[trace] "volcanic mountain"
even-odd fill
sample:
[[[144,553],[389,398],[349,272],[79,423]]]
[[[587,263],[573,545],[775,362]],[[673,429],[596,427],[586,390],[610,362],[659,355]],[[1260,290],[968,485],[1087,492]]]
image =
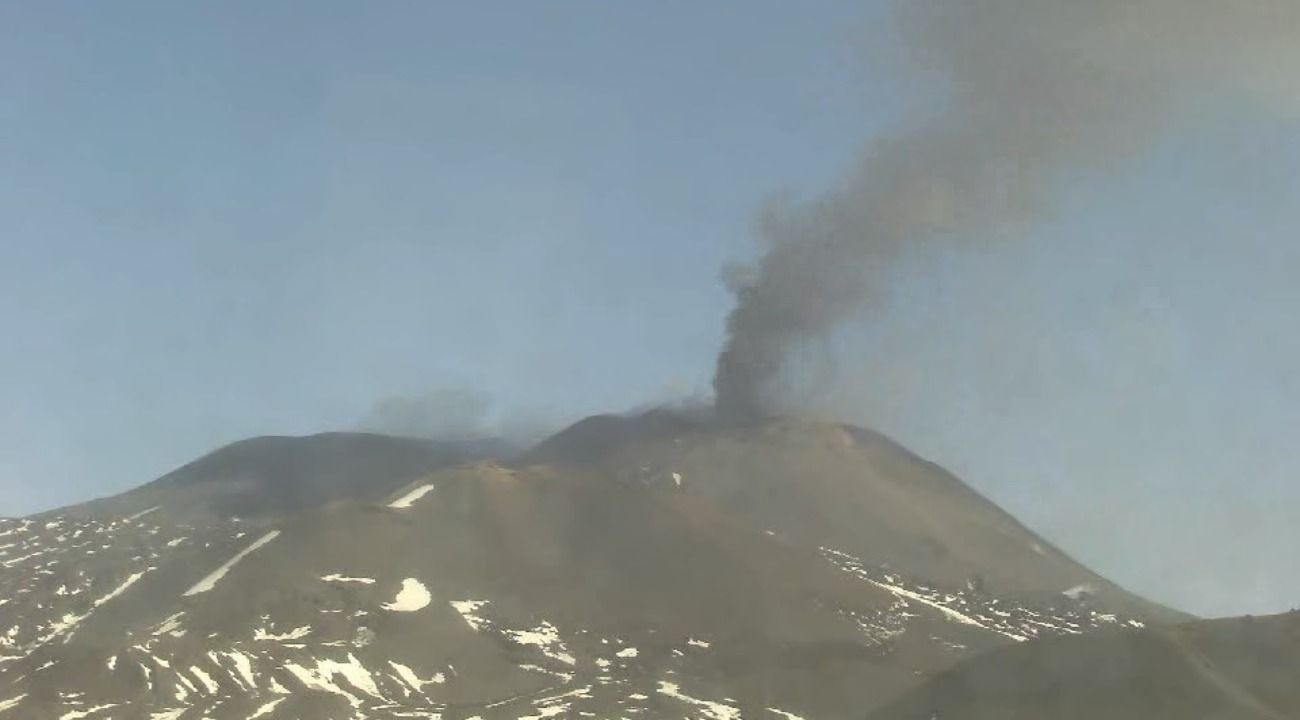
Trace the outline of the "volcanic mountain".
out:
[[[631,717],[732,719],[859,717],[977,654],[1042,638],[1176,622],[1186,616],[1135,597],[1077,563],[948,473],[876,433],[842,425],[790,419],[727,425],[657,411],[636,416],[589,417],[518,457],[492,457],[491,448],[349,434],[254,439],[228,446],[129,493],[27,518],[0,521],[0,720],[114,720]]]

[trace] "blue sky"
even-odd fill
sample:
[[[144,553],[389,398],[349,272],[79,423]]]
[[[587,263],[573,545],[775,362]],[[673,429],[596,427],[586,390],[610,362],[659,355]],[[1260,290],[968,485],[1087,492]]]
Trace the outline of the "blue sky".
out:
[[[218,4],[29,2],[0,6],[0,462],[0,515],[28,512],[132,487],[223,443],[251,435],[353,428],[377,399],[450,387],[477,387],[510,411],[563,419],[706,389],[730,299],[717,278],[723,264],[755,256],[749,228],[764,197],[781,191],[810,197],[846,173],[863,143],[932,101],[928,90],[895,80],[888,13],[877,3],[313,3],[239,2]],[[899,268],[893,302],[837,336],[839,363],[863,366],[862,380],[825,401],[827,410],[882,429],[951,468],[1098,570],[1159,599],[1206,612],[1260,612],[1300,605],[1300,579],[1284,577],[1300,537],[1286,510],[1300,502],[1291,429],[1300,426],[1296,192],[1300,153],[1295,124],[1231,105],[1185,120],[1122,178],[1077,178],[1047,225],[1018,240],[915,252]]]

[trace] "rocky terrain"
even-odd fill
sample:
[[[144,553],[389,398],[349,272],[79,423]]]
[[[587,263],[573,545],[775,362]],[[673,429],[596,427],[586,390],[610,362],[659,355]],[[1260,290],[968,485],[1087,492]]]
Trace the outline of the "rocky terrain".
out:
[[[1181,620],[1184,616],[1130,595],[1069,558],[949,474],[872,432],[794,419],[725,427],[656,411],[637,417],[598,417],[581,422],[520,457],[489,459],[481,449],[364,435],[263,438],[232,445],[124,495],[27,518],[0,521],[0,719],[226,720],[440,718],[828,718],[861,716],[979,653],[1100,630],[1114,632]]]

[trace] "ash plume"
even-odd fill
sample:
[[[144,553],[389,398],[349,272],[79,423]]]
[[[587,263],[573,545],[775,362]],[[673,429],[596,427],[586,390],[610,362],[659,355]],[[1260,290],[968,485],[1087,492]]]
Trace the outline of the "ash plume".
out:
[[[475,388],[452,386],[438,388],[422,393],[386,397],[375,403],[357,425],[358,430],[399,436],[423,438],[459,444],[495,442],[504,452],[522,450],[550,434],[564,423],[556,415],[541,410],[502,406],[489,393]]]
[[[772,201],[760,216],[756,230],[763,254],[754,266],[729,269],[725,278],[736,298],[714,376],[715,403],[722,416],[758,416],[772,412],[788,354],[795,348],[826,337],[841,323],[878,298],[901,248],[914,243],[954,243],[1027,230],[1046,213],[1063,184],[1081,175],[1114,172],[1158,139],[1179,118],[1222,103],[1251,103],[1273,112],[1300,111],[1300,4],[1292,0],[1167,0],[897,0],[896,15],[907,53],[901,64],[916,85],[941,90],[941,110],[907,128],[871,142],[844,182],[831,192],[807,202]]]

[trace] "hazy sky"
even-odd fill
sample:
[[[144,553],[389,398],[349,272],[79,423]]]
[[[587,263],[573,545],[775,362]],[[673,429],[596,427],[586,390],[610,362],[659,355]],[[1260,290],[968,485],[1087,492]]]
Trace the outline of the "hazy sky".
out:
[[[751,224],[763,198],[780,191],[807,197],[837,182],[865,142],[934,103],[935,90],[896,80],[888,14],[876,3],[311,3],[118,3],[25,2],[0,4],[0,515],[28,512],[136,486],[224,442],[253,435],[356,427],[380,398],[473,387],[495,399],[499,413],[564,418],[707,390],[731,297],[717,280],[725,262],[752,258]],[[950,468],[1097,570],[1153,598],[1205,613],[1260,612],[1300,606],[1297,429],[1300,425],[1299,248],[1300,133],[1296,120],[1225,102],[1185,118],[1124,177],[1073,177],[1046,225],[1019,239],[913,252],[902,261],[886,306],[831,338],[839,371],[861,379],[823,399],[826,410],[881,429]]]

